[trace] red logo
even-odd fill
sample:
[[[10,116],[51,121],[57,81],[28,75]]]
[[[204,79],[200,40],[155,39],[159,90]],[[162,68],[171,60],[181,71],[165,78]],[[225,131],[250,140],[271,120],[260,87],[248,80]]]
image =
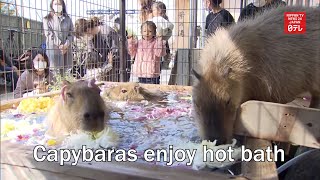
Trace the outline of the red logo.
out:
[[[306,31],[306,13],[304,12],[285,12],[284,15],[284,33],[289,34],[304,34]]]

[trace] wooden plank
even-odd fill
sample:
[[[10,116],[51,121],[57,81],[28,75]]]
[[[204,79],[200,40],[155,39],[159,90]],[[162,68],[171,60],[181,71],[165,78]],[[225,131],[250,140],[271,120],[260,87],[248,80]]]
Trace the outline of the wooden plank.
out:
[[[249,101],[242,104],[241,107],[238,118],[235,125],[235,134],[240,135],[276,141],[285,142],[289,142],[294,144],[316,148],[320,148],[320,110],[311,108],[300,107],[291,105],[266,102],[258,101]]]
[[[184,48],[189,48],[190,34],[190,0],[175,0],[175,24],[174,22],[175,30],[175,34],[176,36],[174,40],[173,47],[171,48],[175,49]]]
[[[269,180],[274,179],[274,180],[278,179],[278,177],[276,169],[276,165],[274,161],[270,162],[266,161],[262,162],[257,162],[253,160],[252,160],[248,162],[242,162],[242,167],[241,167],[244,178],[245,177],[253,180],[257,179],[258,180],[264,180],[268,179]],[[264,150],[266,156],[266,151],[267,147],[271,147],[271,143],[269,141],[265,140],[258,139],[252,138],[247,138],[245,144],[246,144],[246,148],[251,150],[253,152],[258,149]],[[273,158],[273,153],[270,153],[272,160]]]
[[[18,106],[21,100],[22,101],[23,99],[32,98],[30,97],[27,97],[23,98],[18,98],[10,100],[1,101],[0,106],[0,112],[7,109],[13,108]],[[58,94],[59,93],[61,92],[59,91],[53,91],[51,92],[35,95],[34,94],[33,98],[36,97],[43,97],[45,96],[50,97]]]
[[[186,169],[172,168],[163,166],[137,163],[131,162],[80,162],[75,166],[71,166],[72,159],[61,167],[58,162],[50,162],[46,161],[40,162],[35,161],[33,157],[33,147],[27,146],[20,146],[7,142],[1,142],[1,164],[10,166],[10,168],[15,168],[16,171],[21,167],[36,170],[37,173],[42,172],[54,173],[57,176],[66,176],[81,178],[100,179],[104,179],[107,177],[111,179],[185,179],[185,180],[192,179],[231,179],[244,179],[241,177],[237,177],[229,175],[212,172],[202,171],[198,171]],[[24,175],[16,174],[20,179]],[[38,157],[42,156],[39,152]],[[26,169],[22,169],[21,171],[26,171]]]
[[[4,179],[16,180],[27,179],[58,179],[78,180],[84,179],[86,178],[77,177],[73,175],[67,175],[60,173],[54,173],[42,170],[40,170],[24,167],[3,164],[1,165],[2,171],[2,175],[0,176]]]

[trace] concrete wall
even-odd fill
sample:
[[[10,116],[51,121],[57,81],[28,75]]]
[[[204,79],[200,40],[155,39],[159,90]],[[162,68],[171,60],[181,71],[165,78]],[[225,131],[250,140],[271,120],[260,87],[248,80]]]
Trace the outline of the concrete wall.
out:
[[[2,40],[2,45],[4,49],[10,49],[10,45],[8,48],[7,42],[9,37],[9,31],[7,30],[12,29],[16,30],[18,31],[14,33],[14,37],[17,48],[11,49],[13,52],[15,57],[17,57],[20,53],[21,55],[22,50],[25,49],[36,46],[40,46],[44,39],[42,35],[42,22],[33,21],[33,20],[22,19],[21,17],[11,16],[0,14],[0,37]],[[24,32],[23,30],[24,27]]]

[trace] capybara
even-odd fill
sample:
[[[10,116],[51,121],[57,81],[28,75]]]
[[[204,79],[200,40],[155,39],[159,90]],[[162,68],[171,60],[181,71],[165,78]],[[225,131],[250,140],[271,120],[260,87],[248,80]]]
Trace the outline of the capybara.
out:
[[[212,36],[208,38],[200,58],[198,69],[194,69],[193,73],[197,80],[193,86],[193,101],[199,128],[200,136],[204,139],[212,141],[217,140],[219,144],[231,142],[233,127],[237,112],[241,104],[249,100],[255,100],[279,103],[287,103],[292,101],[300,94],[304,92],[310,92],[312,96],[310,107],[320,107],[320,9],[303,7],[293,7],[288,6],[269,10],[252,19],[236,24],[227,29],[220,29]],[[306,30],[304,34],[288,34],[284,33],[284,12],[306,12]]]
[[[93,79],[88,81],[82,80],[77,81],[72,83],[64,80],[60,97],[56,101],[54,106],[50,110],[47,117],[46,121],[48,126],[48,130],[46,133],[51,136],[62,138],[71,133],[77,132],[78,130],[92,132],[98,132],[102,131],[105,127],[106,123],[109,118],[110,107],[106,105],[104,101],[100,95],[100,88],[95,84],[95,80]]]
[[[139,83],[123,83],[125,84],[120,84],[116,86],[108,88],[102,94],[102,96],[106,97],[112,100],[125,101],[129,100],[132,101],[139,101],[143,100],[154,101],[161,100],[164,96],[164,94],[159,91],[154,91],[148,90],[145,88],[139,85]]]

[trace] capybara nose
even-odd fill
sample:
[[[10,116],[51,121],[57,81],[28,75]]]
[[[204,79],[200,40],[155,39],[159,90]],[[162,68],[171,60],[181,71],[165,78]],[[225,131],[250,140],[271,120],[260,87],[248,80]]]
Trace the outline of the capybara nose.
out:
[[[102,111],[98,112],[88,112],[84,113],[83,117],[84,117],[85,120],[93,120],[98,118],[102,118],[103,120],[105,113]]]

